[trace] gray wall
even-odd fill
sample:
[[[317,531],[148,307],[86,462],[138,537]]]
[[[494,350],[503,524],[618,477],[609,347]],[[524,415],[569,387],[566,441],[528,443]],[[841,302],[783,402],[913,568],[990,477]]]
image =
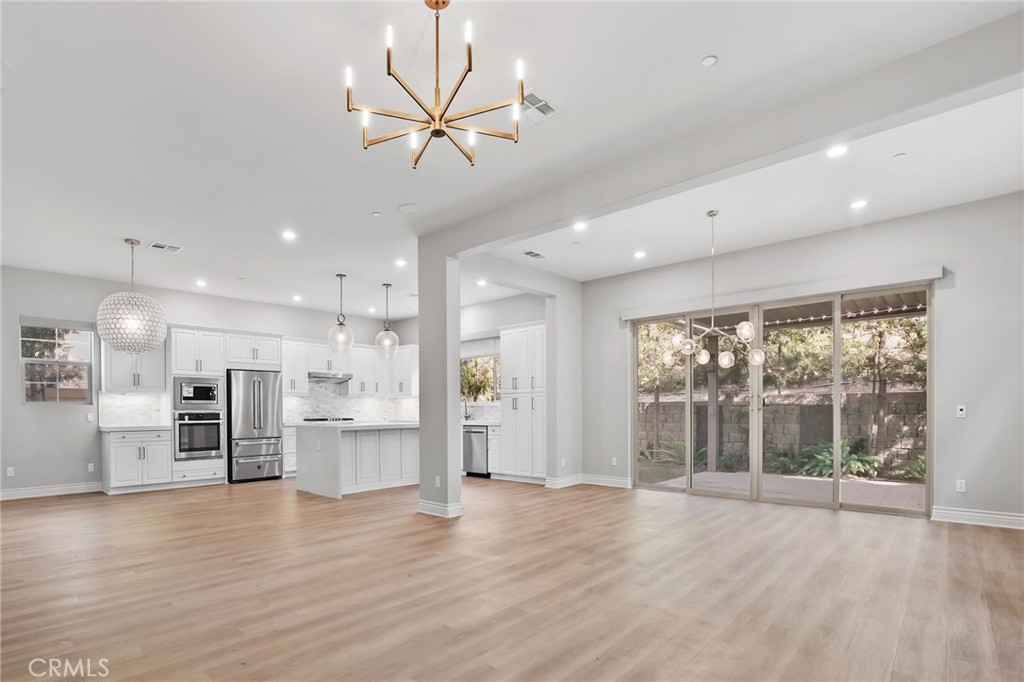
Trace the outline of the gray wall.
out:
[[[527,294],[483,303],[465,306],[460,309],[461,331],[461,339],[475,339],[497,336],[501,327],[541,321],[545,320],[545,301],[543,297]],[[393,329],[399,335],[401,344],[417,344],[419,340],[419,318],[410,318],[394,322]]]
[[[933,308],[934,396],[934,505],[938,507],[1016,513],[1024,513],[1024,436],[1021,417],[1024,407],[1024,360],[1020,351],[1024,334],[1024,271],[1021,255],[1024,245],[1024,194],[1014,194],[804,239],[725,255],[717,260],[719,294],[746,292],[756,301],[757,290],[839,279],[939,263],[946,268],[943,278],[936,283]],[[655,304],[671,304],[706,295],[709,285],[706,259],[588,282],[583,285],[583,310],[584,366],[601,370],[585,372],[583,396],[584,474],[626,477],[630,450],[629,436],[631,335],[629,325],[619,320],[623,311]],[[965,420],[954,419],[955,405],[968,404],[970,416]],[[967,479],[967,494],[954,493],[955,479]],[[618,466],[611,466],[611,457],[618,457]]]
[[[125,283],[70,276],[4,266],[2,270],[2,301],[0,327],[2,335],[2,402],[0,448],[1,474],[10,466],[15,468],[15,477],[0,476],[0,488],[4,489],[95,482],[100,481],[100,439],[96,422],[86,422],[86,414],[96,412],[96,405],[23,404],[21,400],[19,328],[19,317],[25,316],[94,322],[97,307],[106,295],[127,288]],[[165,308],[169,322],[253,331],[325,340],[328,327],[334,322],[334,314],[293,307],[257,303],[214,296],[139,286],[139,290],[157,298]],[[380,326],[380,321],[349,316],[358,343],[371,343]],[[95,463],[95,473],[86,472],[89,461]],[[94,384],[100,383],[98,362]]]

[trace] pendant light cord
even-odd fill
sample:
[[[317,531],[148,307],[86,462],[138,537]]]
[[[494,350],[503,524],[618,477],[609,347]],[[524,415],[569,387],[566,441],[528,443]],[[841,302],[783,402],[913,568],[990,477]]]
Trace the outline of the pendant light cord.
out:
[[[342,274],[337,275],[339,282],[339,313],[337,317],[338,323],[342,325],[345,323],[346,317],[343,313],[343,281],[345,276],[346,275]]]
[[[389,284],[384,284],[386,296],[386,317],[384,325],[384,331],[390,331],[389,310],[389,292],[391,285]]]
[[[133,294],[135,292],[134,277],[134,268],[135,264],[134,255],[135,246],[130,244],[130,272],[131,290]]]
[[[711,329],[716,330],[715,321],[715,229],[714,227],[717,210],[710,210],[707,215],[711,218]]]

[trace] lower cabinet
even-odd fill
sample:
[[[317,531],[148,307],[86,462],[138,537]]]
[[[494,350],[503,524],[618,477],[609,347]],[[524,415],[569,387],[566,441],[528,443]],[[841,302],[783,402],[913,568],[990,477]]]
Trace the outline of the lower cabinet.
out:
[[[161,431],[108,432],[103,434],[103,489],[108,490],[113,488],[139,486],[171,482],[173,457],[170,430]]]
[[[282,434],[283,469],[286,476],[295,473],[296,469],[296,462],[297,440],[295,427],[284,427]]]
[[[536,478],[544,478],[546,473],[546,397],[543,393],[523,393],[518,395],[504,396],[502,400],[502,423],[498,456],[494,458],[496,464],[489,469],[494,473]]]
[[[501,427],[497,426],[488,426],[488,433],[487,447],[488,453],[488,473],[501,473]]]
[[[340,466],[339,477],[344,492],[355,492],[418,483],[419,469],[419,433],[417,429],[384,429],[378,430],[343,431],[338,435],[340,448]]]

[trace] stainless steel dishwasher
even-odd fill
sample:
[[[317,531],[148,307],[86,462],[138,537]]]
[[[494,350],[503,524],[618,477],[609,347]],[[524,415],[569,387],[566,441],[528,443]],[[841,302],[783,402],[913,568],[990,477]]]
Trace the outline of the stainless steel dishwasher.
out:
[[[464,425],[463,430],[463,448],[464,470],[466,475],[489,478],[488,465],[488,431],[486,426],[478,426]]]

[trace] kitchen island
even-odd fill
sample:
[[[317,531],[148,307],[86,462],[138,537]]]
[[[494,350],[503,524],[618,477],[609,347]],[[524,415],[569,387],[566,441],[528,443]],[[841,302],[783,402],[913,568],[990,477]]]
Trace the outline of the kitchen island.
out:
[[[340,499],[346,494],[419,484],[419,422],[316,422],[297,425],[296,486],[299,491]]]

